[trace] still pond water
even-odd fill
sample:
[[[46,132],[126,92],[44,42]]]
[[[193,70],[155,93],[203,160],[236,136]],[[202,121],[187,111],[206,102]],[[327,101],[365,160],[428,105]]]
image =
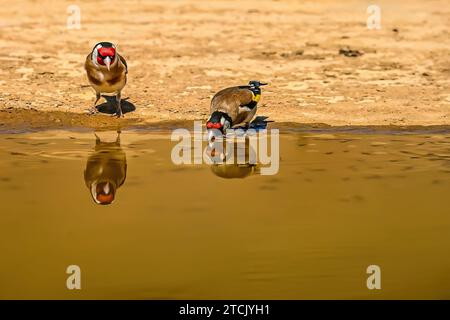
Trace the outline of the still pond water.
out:
[[[91,132],[45,131],[40,133],[0,134],[0,298],[211,299],[239,299],[450,298],[450,133],[402,133],[293,132],[280,134],[279,172],[275,175],[262,175],[259,165],[210,165],[206,164],[174,165],[170,153],[176,142],[170,141],[170,132],[123,131],[117,140],[117,132]],[[66,269],[70,264],[81,267],[81,290],[68,290]],[[377,264],[381,269],[381,290],[368,290],[366,268]]]

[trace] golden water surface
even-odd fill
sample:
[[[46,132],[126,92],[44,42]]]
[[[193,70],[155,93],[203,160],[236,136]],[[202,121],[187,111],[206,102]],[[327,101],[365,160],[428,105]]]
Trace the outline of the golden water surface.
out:
[[[115,299],[225,299],[396,298],[450,298],[450,133],[392,134],[291,132],[280,135],[280,167],[277,175],[261,175],[258,166],[173,165],[170,152],[176,143],[170,140],[170,132],[123,132],[118,140],[116,132],[90,132],[39,132],[0,135],[0,298]],[[77,264],[81,270],[81,290],[68,290],[66,267]],[[366,268],[377,264],[381,269],[381,290],[368,290]]]

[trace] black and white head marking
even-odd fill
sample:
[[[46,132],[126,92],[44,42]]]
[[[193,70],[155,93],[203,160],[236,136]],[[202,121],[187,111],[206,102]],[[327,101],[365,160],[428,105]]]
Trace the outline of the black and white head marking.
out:
[[[94,47],[92,51],[92,62],[93,62],[95,66],[99,67],[100,66],[97,61],[98,53],[98,49],[104,47],[106,48],[111,47],[115,49],[115,56],[117,56],[117,48],[113,43],[107,42],[98,42]],[[114,59],[114,63],[116,60],[118,59]]]

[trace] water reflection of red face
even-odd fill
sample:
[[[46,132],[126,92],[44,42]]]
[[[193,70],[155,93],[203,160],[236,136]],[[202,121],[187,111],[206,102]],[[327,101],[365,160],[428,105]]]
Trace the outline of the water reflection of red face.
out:
[[[98,53],[97,58],[97,62],[102,65],[105,65],[104,59],[108,57],[112,60],[111,61],[110,63],[113,63],[114,61],[115,56],[116,52],[115,48],[111,47],[100,47],[97,51]]]
[[[97,199],[99,203],[104,205],[111,204],[114,199],[114,195],[112,194],[107,195],[99,194],[97,195]]]
[[[98,203],[104,205],[110,204],[114,201],[115,195],[115,185],[109,182],[101,182],[96,185],[96,195],[94,195]]]

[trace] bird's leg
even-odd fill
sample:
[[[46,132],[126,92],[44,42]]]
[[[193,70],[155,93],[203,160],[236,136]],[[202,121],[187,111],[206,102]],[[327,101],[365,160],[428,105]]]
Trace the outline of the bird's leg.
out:
[[[123,115],[123,113],[121,107],[121,92],[119,91],[116,96],[116,104],[117,102],[116,109],[116,113],[117,117],[122,117]]]
[[[102,95],[98,92],[96,92],[96,99],[92,108],[89,109],[88,114],[96,114],[98,111],[96,107],[96,105],[99,100],[101,96]]]

